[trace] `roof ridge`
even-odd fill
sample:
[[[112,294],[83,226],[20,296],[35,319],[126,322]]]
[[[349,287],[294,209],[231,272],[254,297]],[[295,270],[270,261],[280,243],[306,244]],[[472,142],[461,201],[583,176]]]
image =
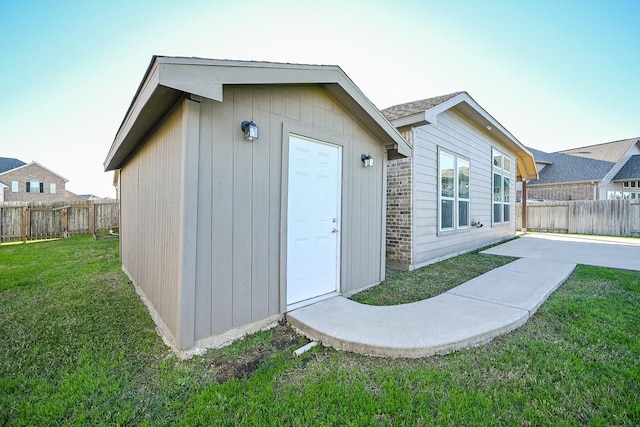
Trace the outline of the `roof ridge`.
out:
[[[412,104],[424,103],[426,102],[442,98],[444,99],[440,103],[452,98],[462,93],[466,93],[466,91],[457,91],[451,93],[430,97],[397,104],[384,108],[382,111],[391,109],[392,108]]]
[[[625,142],[630,142],[633,140],[639,140],[640,138],[640,137],[631,137],[633,138],[629,138],[617,140],[606,142],[577,147],[571,148],[570,148],[563,150],[557,151],[557,153],[566,153],[567,151],[571,151],[581,149],[595,147],[610,144]]]

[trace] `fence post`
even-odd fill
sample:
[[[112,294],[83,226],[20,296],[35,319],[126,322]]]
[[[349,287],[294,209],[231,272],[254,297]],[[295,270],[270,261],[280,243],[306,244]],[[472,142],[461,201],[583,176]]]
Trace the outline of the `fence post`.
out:
[[[28,223],[27,206],[23,206],[22,219],[22,239],[24,244],[26,244],[27,240]]]
[[[521,222],[522,220],[521,227],[521,231],[526,232],[527,230],[527,191],[526,178],[522,178],[521,183],[522,183],[521,202],[521,216],[522,214]]]
[[[68,235],[68,207],[67,209],[66,207],[62,209],[61,217],[62,227],[62,237],[67,239]]]
[[[89,206],[89,225],[90,231],[89,229],[90,234],[95,234],[95,205],[96,204],[92,203]]]

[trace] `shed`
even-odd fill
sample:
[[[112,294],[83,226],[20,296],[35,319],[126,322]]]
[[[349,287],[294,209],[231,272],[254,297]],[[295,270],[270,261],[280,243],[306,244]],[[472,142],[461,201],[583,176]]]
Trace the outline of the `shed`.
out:
[[[387,260],[389,266],[410,270],[514,236],[516,231],[516,181],[538,178],[535,161],[531,153],[506,129],[466,92],[458,92],[447,95],[396,105],[382,111],[413,147],[412,157],[390,161],[388,168]]]
[[[187,353],[203,347],[216,346],[276,322],[288,311],[332,295],[350,293],[377,284],[384,279],[385,263],[386,160],[390,151],[393,156],[409,156],[412,148],[339,67],[154,56],[118,131],[104,163],[106,170],[117,170],[121,209],[121,257],[123,266],[170,345],[178,352]],[[243,128],[250,123],[258,126],[257,139],[246,138]]]

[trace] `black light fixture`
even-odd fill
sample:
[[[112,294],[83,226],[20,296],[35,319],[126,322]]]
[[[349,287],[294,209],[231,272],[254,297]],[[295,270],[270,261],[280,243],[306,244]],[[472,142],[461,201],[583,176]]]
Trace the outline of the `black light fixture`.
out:
[[[258,126],[251,120],[249,121],[243,121],[241,124],[241,128],[244,134],[245,139],[252,141],[258,139]]]
[[[363,154],[361,155],[361,159],[364,165],[364,167],[373,167],[374,161],[373,157],[371,155]]]

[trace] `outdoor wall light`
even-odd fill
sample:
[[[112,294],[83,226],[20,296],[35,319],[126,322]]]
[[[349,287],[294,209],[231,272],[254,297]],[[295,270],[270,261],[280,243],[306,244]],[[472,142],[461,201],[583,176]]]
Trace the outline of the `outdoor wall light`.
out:
[[[373,158],[371,155],[363,154],[361,155],[361,159],[364,165],[364,167],[373,167],[374,163],[374,159]]]
[[[258,126],[251,120],[249,121],[243,121],[241,124],[241,128],[244,134],[245,139],[252,141],[258,139]]]

